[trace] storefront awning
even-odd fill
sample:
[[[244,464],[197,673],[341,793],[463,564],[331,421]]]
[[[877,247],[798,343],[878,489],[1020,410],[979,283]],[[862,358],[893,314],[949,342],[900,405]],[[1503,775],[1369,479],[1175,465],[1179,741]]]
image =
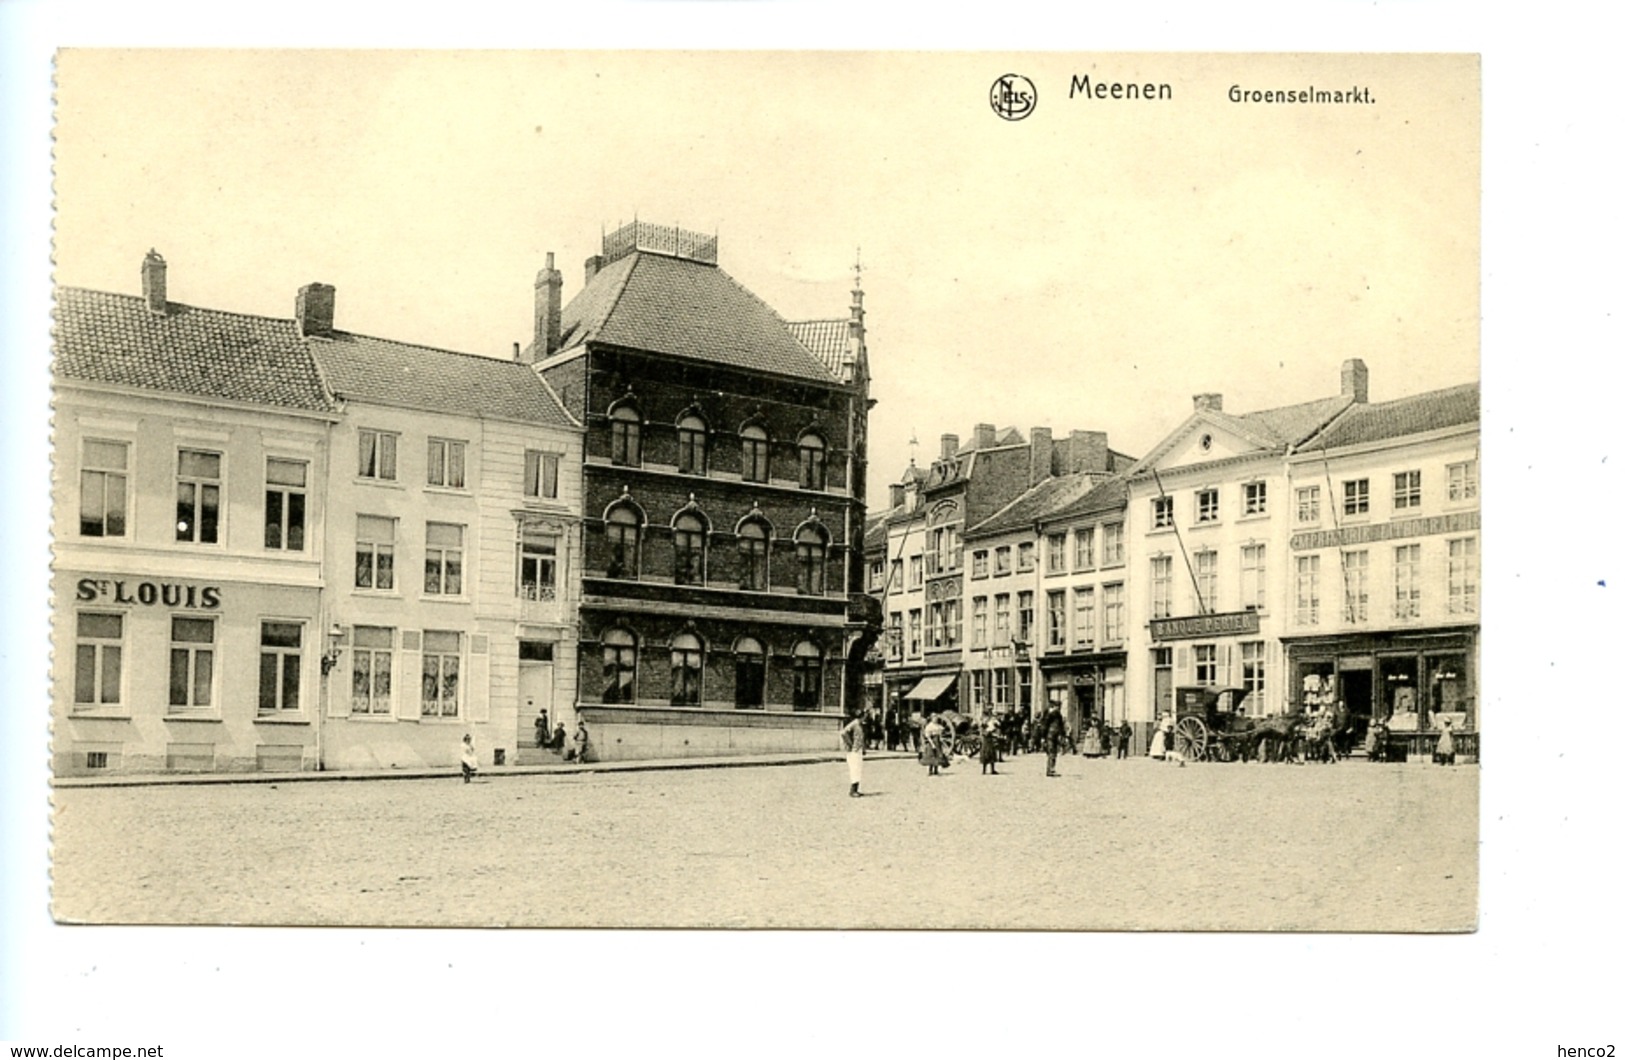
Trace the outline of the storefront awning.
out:
[[[934,700],[940,696],[956,682],[956,675],[949,674],[926,677],[921,680],[912,690],[905,694],[904,699],[927,700]]]

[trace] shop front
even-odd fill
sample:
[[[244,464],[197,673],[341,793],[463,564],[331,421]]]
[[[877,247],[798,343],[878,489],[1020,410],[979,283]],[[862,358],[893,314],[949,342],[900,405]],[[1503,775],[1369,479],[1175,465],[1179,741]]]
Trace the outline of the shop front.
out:
[[[1124,690],[1126,659],[1125,652],[1103,652],[1040,657],[1039,663],[1046,705],[1058,708],[1064,717],[1069,731],[1080,738],[1085,726],[1102,725],[1115,729],[1127,719]]]

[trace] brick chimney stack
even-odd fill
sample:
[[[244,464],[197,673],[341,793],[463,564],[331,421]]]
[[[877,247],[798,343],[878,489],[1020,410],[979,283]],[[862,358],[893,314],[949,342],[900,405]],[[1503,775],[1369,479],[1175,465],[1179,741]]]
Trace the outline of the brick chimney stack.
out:
[[[1215,393],[1194,394],[1193,400],[1195,411],[1223,411],[1222,394]]]
[[[889,507],[894,508],[899,508],[903,506],[905,502],[905,487],[900,483],[889,485]]]
[[[959,450],[959,437],[955,434],[943,433],[940,442],[941,448],[940,459],[945,460],[951,460]]]
[[[154,314],[163,315],[167,313],[167,291],[166,278],[167,266],[165,261],[155,249],[149,249],[142,263],[141,271],[143,295],[148,309]]]
[[[1343,362],[1341,373],[1341,395],[1347,397],[1351,397],[1356,403],[1368,403],[1369,372],[1363,360],[1353,357]]]
[[[1029,451],[1029,486],[1035,485],[1053,473],[1054,447],[1052,429],[1045,427],[1036,427],[1031,428]]]
[[[336,292],[332,284],[312,283],[300,288],[296,300],[295,319],[302,337],[329,335],[333,331],[334,323]]]
[[[534,313],[535,317],[532,350],[532,360],[541,360],[557,351],[560,343],[561,326],[562,274],[554,267],[555,255],[550,251],[546,256],[544,269],[537,274],[535,286]]]
[[[604,260],[601,255],[594,255],[585,259],[584,268],[584,284],[590,284],[600,270],[603,266]]]
[[[1069,446],[1069,472],[1074,473],[1102,473],[1108,470],[1108,450],[1107,433],[1102,431],[1075,430],[1070,433]]]

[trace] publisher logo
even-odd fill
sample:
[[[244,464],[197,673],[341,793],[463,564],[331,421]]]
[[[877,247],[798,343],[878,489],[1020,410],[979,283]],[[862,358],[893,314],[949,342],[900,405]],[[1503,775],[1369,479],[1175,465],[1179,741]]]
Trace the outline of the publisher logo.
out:
[[[1008,121],[1019,121],[1030,115],[1036,106],[1037,96],[1036,88],[1028,78],[1018,74],[1005,74],[995,80],[990,91],[990,104],[995,114]]]

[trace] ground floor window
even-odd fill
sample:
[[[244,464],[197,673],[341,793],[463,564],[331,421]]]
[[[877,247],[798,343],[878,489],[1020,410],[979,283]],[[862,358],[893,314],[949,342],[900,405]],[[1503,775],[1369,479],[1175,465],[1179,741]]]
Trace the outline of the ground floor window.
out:
[[[1194,679],[1196,684],[1208,686],[1218,685],[1218,646],[1214,644],[1200,644],[1193,646],[1194,660]]]
[[[761,643],[752,638],[746,637],[739,640],[735,647],[736,686],[735,703],[737,709],[762,709],[765,703],[765,652]]]
[[[259,691],[259,710],[263,713],[299,711],[302,632],[302,625],[296,622],[264,621],[261,625]]]
[[[82,708],[119,705],[121,699],[123,616],[119,614],[80,613],[76,615],[75,706]]]
[[[612,629],[605,632],[602,639],[603,674],[604,682],[602,701],[607,704],[632,703],[635,699],[634,685],[636,661],[636,640],[630,632],[622,629]]]
[[[1169,647],[1152,649],[1153,685],[1153,700],[1154,716],[1161,716],[1171,712],[1173,707],[1173,650]]]
[[[1440,720],[1449,719],[1454,729],[1466,728],[1470,723],[1470,706],[1465,655],[1460,653],[1445,653],[1425,656],[1424,664],[1427,681],[1427,706],[1430,713],[1429,728],[1440,728]]]
[[[453,718],[459,715],[461,632],[425,630],[423,634],[422,681],[422,716]]]
[[[674,638],[671,645],[671,706],[698,706],[701,702],[702,655],[703,649],[699,638],[691,634],[683,634]]]
[[[387,715],[391,713],[392,693],[392,670],[394,629],[385,627],[355,626],[353,637],[351,712],[355,714],[374,715]]]
[[[1264,641],[1254,641],[1241,643],[1241,685],[1248,693],[1247,702],[1251,704],[1254,712],[1262,712],[1265,689],[1266,659],[1266,646]]]
[[[1422,706],[1418,694],[1417,660],[1411,656],[1387,657],[1379,659],[1378,672],[1381,702],[1379,711],[1388,717],[1390,727],[1396,730],[1414,731],[1421,727],[1420,711]]]
[[[793,705],[795,710],[818,710],[821,702],[822,657],[817,647],[810,642],[802,641],[795,646],[792,659],[794,680]]]
[[[214,645],[216,624],[214,619],[173,616],[171,622],[169,705],[172,710],[207,709],[213,705]]]

